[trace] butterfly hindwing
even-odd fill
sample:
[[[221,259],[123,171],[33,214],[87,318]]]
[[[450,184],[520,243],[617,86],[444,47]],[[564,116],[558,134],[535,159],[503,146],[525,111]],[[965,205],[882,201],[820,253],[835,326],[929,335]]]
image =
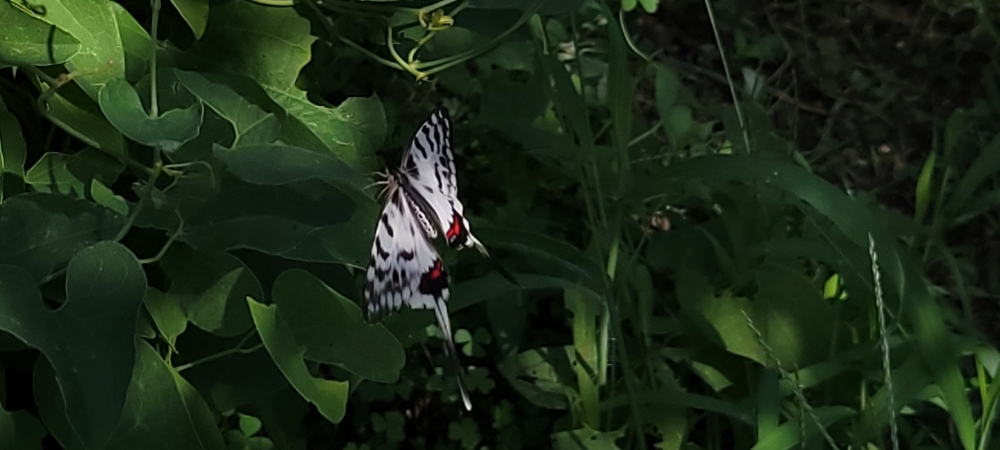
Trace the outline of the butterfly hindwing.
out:
[[[398,188],[396,181],[391,179],[385,204],[376,229],[364,290],[365,314],[370,320],[379,318],[404,306],[415,309],[435,309],[439,300],[447,301],[448,296],[448,275],[441,263],[440,257],[430,241],[436,232],[415,204],[409,199],[404,190]]]

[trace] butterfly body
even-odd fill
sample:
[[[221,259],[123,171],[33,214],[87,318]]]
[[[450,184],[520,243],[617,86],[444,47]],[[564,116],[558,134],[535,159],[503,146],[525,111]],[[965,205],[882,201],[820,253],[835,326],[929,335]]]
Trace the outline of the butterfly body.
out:
[[[475,247],[485,254],[485,249],[469,230],[469,225],[463,214],[463,205],[457,198],[457,186],[450,137],[450,121],[446,110],[438,109],[421,125],[406,151],[401,166],[385,174],[383,194],[384,206],[376,228],[363,294],[365,317],[374,320],[403,307],[414,309],[433,309],[444,336],[446,350],[458,367],[458,362],[447,309],[449,294],[448,275],[432,242],[440,237],[451,247],[458,249]],[[471,410],[471,404],[462,376],[461,368],[457,367],[459,385],[466,408]]]

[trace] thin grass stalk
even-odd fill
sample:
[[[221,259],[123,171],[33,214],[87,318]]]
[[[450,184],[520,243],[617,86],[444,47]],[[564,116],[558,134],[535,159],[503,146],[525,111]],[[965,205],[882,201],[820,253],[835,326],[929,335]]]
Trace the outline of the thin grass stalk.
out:
[[[874,240],[870,232],[868,236],[869,244],[869,252],[871,260],[877,310],[884,377],[884,383],[886,388],[889,414],[890,436],[893,450],[899,450],[897,418],[894,400],[894,393],[890,363],[890,353],[885,316],[885,307],[882,288],[880,282],[880,272],[878,266]]]

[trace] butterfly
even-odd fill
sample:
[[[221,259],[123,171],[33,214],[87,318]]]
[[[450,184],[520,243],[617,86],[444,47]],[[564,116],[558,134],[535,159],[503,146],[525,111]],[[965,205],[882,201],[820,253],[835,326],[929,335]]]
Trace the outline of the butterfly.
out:
[[[441,236],[451,248],[462,249],[473,247],[488,256],[485,247],[470,233],[468,220],[463,216],[463,206],[457,197],[457,187],[451,141],[451,124],[447,109],[436,109],[418,129],[403,157],[401,166],[382,174],[384,206],[376,228],[363,293],[365,318],[370,321],[377,320],[389,313],[405,307],[413,309],[432,309],[444,336],[445,348],[455,366],[463,402],[467,410],[472,410],[453,339],[447,307],[449,295],[448,275],[433,244]]]

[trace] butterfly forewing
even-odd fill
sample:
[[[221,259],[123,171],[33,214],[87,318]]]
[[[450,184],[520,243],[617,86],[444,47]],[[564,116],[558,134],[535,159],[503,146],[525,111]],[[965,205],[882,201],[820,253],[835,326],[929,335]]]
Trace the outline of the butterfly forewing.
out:
[[[437,109],[419,128],[404,156],[401,173],[408,180],[404,185],[411,197],[415,198],[421,208],[429,212],[449,245],[456,248],[463,248],[473,245],[481,248],[481,244],[470,233],[468,223],[463,214],[463,205],[457,198],[457,184],[451,142],[451,123],[446,109]]]

